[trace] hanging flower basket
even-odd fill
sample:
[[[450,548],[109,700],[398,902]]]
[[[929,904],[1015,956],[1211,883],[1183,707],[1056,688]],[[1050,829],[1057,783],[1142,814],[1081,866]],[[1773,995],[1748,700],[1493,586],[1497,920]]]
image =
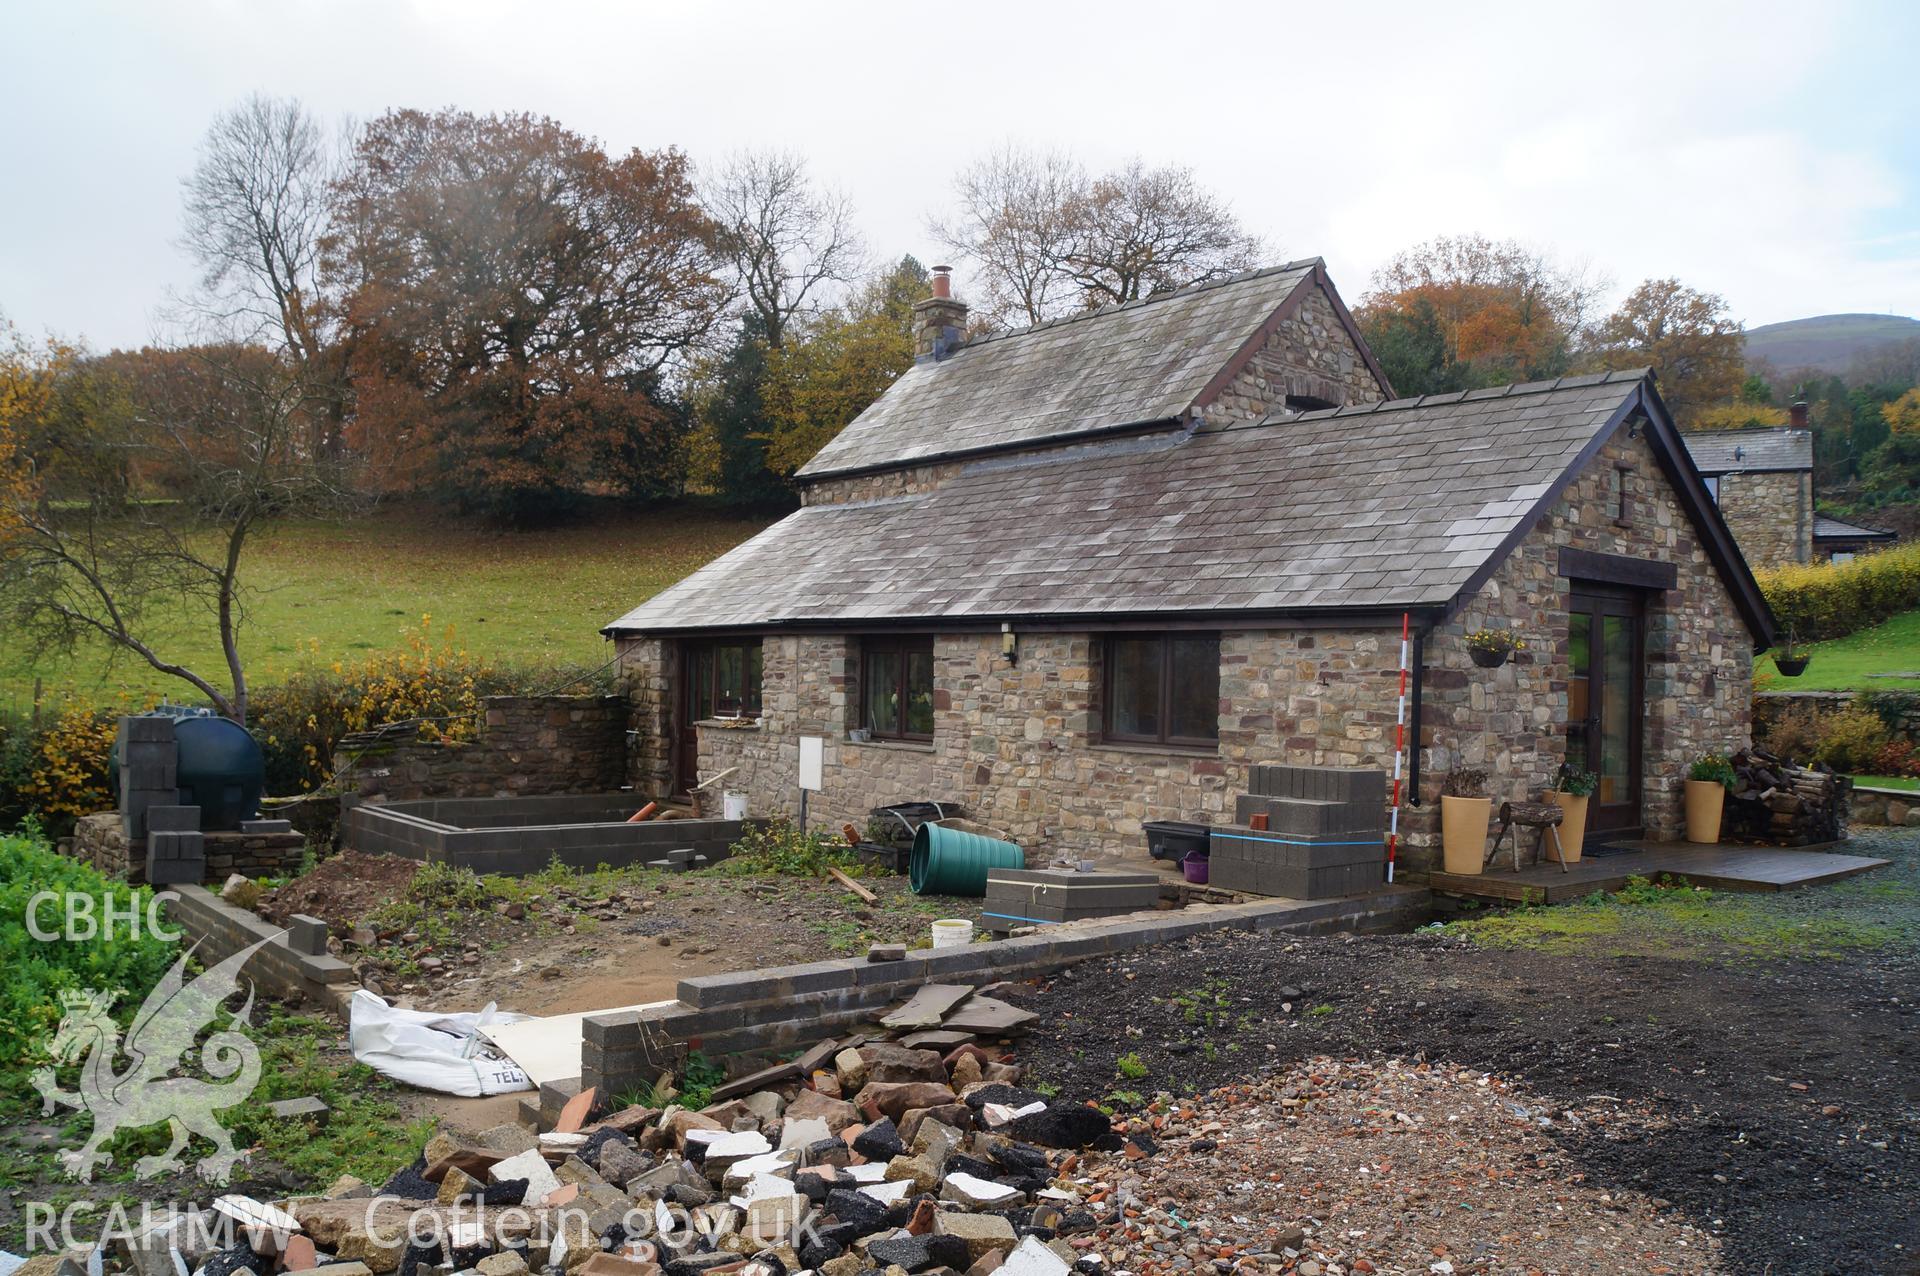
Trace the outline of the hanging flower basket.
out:
[[[1525,643],[1511,631],[1502,629],[1484,629],[1467,634],[1468,652],[1475,666],[1488,669],[1498,668],[1506,663],[1516,651],[1525,650]]]
[[[1776,656],[1775,665],[1779,673],[1786,677],[1798,677],[1805,671],[1810,661],[1810,656],[1804,655],[1790,657],[1784,656]]]

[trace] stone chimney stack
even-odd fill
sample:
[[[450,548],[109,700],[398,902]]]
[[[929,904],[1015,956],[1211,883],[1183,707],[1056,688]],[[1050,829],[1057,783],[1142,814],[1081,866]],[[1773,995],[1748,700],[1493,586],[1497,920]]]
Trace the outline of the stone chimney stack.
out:
[[[915,304],[915,362],[943,359],[963,344],[965,323],[969,307],[952,297],[950,266],[938,265],[932,267],[932,296]]]
[[[1794,429],[1807,429],[1809,404],[1805,401],[1796,401],[1790,405],[1790,426]]]

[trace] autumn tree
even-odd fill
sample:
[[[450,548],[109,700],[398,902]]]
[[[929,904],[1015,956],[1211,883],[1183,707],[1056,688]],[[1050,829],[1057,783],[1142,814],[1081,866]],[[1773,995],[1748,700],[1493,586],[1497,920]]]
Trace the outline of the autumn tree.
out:
[[[1881,415],[1889,430],[1896,435],[1920,435],[1920,388],[1914,388],[1907,391],[1881,408]]]
[[[194,687],[224,715],[246,723],[249,693],[242,641],[248,594],[243,568],[252,538],[266,519],[336,514],[357,503],[357,477],[346,465],[307,446],[313,426],[305,417],[316,399],[295,358],[255,346],[227,345],[143,352],[139,363],[77,360],[66,365],[113,377],[132,367],[140,374],[123,389],[131,410],[98,417],[92,428],[70,438],[59,501],[46,501],[30,490],[8,490],[4,523],[12,532],[0,542],[0,603],[10,633],[41,651],[97,642]],[[220,669],[199,666],[178,654],[194,632],[212,631],[220,650]],[[58,410],[58,386],[37,400],[37,411]],[[127,475],[147,481],[128,498]]]
[[[868,406],[913,363],[912,303],[928,291],[928,271],[910,256],[870,282],[844,305],[829,310],[806,325],[803,333],[768,352],[763,408],[766,420],[766,463],[775,475],[791,475]]]
[[[654,498],[680,490],[687,417],[661,393],[663,371],[705,337],[728,299],[721,231],[698,204],[687,159],[673,149],[610,156],[596,143],[543,117],[486,115],[392,111],[367,126],[337,192],[328,276],[342,287],[356,389],[356,439],[403,487],[440,492],[469,508],[515,523],[552,518],[591,492]]]
[[[821,309],[832,289],[853,283],[863,271],[862,246],[853,222],[851,203],[845,195],[820,188],[809,178],[804,159],[790,153],[772,150],[740,152],[728,158],[702,189],[705,207],[720,229],[720,243],[732,266],[743,301],[755,319],[760,341],[779,347],[791,322]]]
[[[1453,391],[1561,375],[1569,366],[1575,343],[1601,284],[1586,269],[1566,266],[1515,241],[1469,235],[1437,238],[1400,253],[1374,274],[1355,318],[1398,393],[1410,395]]]
[[[0,313],[0,555],[24,527],[24,511],[36,509],[40,503],[40,492],[27,438],[48,415],[61,369],[70,361],[70,351],[52,341],[38,347],[27,341],[13,324]]]
[[[1035,153],[1010,146],[969,166],[955,179],[956,208],[930,224],[935,236],[974,270],[980,314],[996,324],[1032,324],[1084,309],[1124,302],[1245,271],[1260,263],[1262,243],[1241,225],[1226,202],[1202,186],[1191,168],[1175,165],[1152,168],[1137,158],[1109,173],[1093,176],[1065,153]]]
[[[1725,302],[1717,295],[1699,292],[1671,278],[1646,280],[1594,329],[1587,364],[1597,369],[1621,370],[1650,365],[1657,371],[1661,396],[1680,425],[1691,428],[1702,409],[1736,398],[1745,379],[1743,326],[1727,314]]]

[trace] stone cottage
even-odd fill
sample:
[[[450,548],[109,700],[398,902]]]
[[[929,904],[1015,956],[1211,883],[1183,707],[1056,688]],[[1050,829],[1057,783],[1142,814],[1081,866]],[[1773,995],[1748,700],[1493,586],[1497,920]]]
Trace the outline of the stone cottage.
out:
[[[1794,404],[1794,424],[1785,428],[1752,428],[1688,433],[1682,436],[1707,488],[1749,563],[1758,568],[1813,561],[1815,509],[1812,435],[1805,423],[1806,404]]]
[[[972,341],[943,271],[919,308],[918,362],[800,472],[804,508],[611,624],[634,694],[636,784],[663,793],[729,767],[756,812],[795,811],[801,738],[824,740],[824,789],[810,798],[812,818],[834,828],[893,801],[942,800],[1037,851],[1145,851],[1140,826],[1152,818],[1225,822],[1254,762],[1392,767],[1403,623],[1410,628],[1414,697],[1406,867],[1419,870],[1435,851],[1438,791],[1451,767],[1486,767],[1497,797],[1534,796],[1570,754],[1602,775],[1595,828],[1671,835],[1679,826],[1679,780],[1692,757],[1747,741],[1751,656],[1772,637],[1772,618],[1647,374],[1619,373],[1397,401],[1318,259]],[[1496,670],[1471,663],[1466,635],[1483,627],[1512,629],[1527,648]]]

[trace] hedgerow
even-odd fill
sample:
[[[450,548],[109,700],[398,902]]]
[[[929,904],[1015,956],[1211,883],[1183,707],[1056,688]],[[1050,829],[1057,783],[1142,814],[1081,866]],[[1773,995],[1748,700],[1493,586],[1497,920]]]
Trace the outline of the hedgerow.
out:
[[[1757,571],[1756,577],[1781,627],[1800,641],[1815,641],[1836,638],[1873,626],[1898,613],[1920,607],[1920,541],[1835,564],[1789,565]]]

